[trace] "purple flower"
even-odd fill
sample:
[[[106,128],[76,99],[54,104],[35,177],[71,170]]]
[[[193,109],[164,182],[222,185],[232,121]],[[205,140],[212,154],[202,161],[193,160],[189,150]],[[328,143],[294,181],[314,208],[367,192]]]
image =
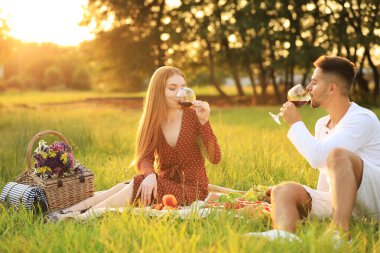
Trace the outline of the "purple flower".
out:
[[[34,167],[37,169],[44,166],[48,167],[52,170],[44,173],[37,173],[37,175],[43,178],[56,177],[60,177],[70,175],[74,172],[77,172],[70,169],[74,168],[74,156],[72,152],[72,148],[65,143],[61,141],[57,141],[49,146],[47,146],[45,141],[40,141],[38,148],[34,152],[33,156],[35,159]]]
[[[62,142],[55,141],[51,146],[50,144],[50,148],[55,151],[64,152],[65,152],[65,148],[66,144]]]
[[[68,153],[69,164],[72,169],[74,166],[74,156],[72,152]]]

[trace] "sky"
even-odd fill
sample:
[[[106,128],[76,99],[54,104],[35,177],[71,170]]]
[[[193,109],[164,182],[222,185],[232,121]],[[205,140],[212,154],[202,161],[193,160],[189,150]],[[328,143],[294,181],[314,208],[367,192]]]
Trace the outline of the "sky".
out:
[[[89,28],[79,26],[79,22],[82,20],[84,11],[83,9],[87,4],[87,0],[0,0],[0,17],[5,18],[10,29],[9,35],[20,40],[30,42],[50,42],[64,46],[76,46],[82,41],[92,39],[94,36],[90,33]]]

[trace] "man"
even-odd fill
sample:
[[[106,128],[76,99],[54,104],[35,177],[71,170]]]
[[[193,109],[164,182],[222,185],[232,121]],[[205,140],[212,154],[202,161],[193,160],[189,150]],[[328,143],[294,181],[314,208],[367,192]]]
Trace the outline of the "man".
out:
[[[278,185],[273,188],[271,198],[274,229],[263,233],[250,233],[250,235],[263,236],[272,239],[283,237],[290,239],[300,239],[294,234],[298,220],[309,215],[316,217],[332,217],[331,226],[334,231],[338,231],[349,237],[349,222],[352,215],[356,216],[363,215],[377,220],[380,216],[380,124],[376,114],[350,101],[349,93],[355,78],[355,68],[353,63],[341,57],[334,57],[322,56],[314,62],[315,69],[311,81],[306,88],[311,97],[311,107],[325,109],[328,115],[318,120],[315,127],[315,137],[311,135],[302,121],[300,115],[292,102],[286,102],[281,109],[283,118],[290,126],[288,137],[295,147],[313,167],[318,168],[320,172],[317,190],[297,183],[289,182]]]

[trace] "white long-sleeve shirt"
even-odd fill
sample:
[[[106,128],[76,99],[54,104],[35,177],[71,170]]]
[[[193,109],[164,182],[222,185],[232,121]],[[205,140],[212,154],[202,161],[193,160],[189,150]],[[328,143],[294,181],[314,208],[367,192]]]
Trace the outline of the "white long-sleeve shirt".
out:
[[[297,122],[292,125],[288,132],[288,137],[293,144],[303,157],[309,162],[312,167],[319,169],[320,173],[318,183],[317,190],[326,191],[330,191],[330,186],[327,173],[327,156],[333,149],[338,147],[346,149],[360,156],[365,163],[368,162],[380,167],[380,122],[376,115],[371,111],[360,106],[355,103],[351,102],[349,109],[340,121],[332,130],[326,126],[330,119],[330,116],[323,117],[318,120],[315,127],[315,137],[310,133],[302,121]]]

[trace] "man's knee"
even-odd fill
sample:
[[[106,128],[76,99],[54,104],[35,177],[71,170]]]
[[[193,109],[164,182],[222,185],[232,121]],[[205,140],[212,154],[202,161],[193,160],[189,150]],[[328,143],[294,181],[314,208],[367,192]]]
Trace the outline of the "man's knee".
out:
[[[328,156],[327,160],[327,164],[328,170],[331,175],[339,176],[344,174],[347,175],[347,172],[350,168],[353,172],[353,174],[358,185],[359,186],[361,182],[363,171],[363,163],[361,158],[357,155],[349,151],[342,148],[336,148],[331,151]]]
[[[278,185],[273,188],[271,194],[271,202],[275,206],[279,205],[283,206],[285,203],[288,207],[295,206],[298,210],[300,217],[306,217],[311,209],[311,198],[309,194],[301,184],[295,183],[284,183],[279,185]]]
[[[327,166],[330,171],[333,171],[337,169],[335,168],[341,167],[342,164],[346,165],[348,164],[354,167],[361,166],[361,158],[357,155],[345,149],[341,148],[334,148],[329,154],[327,158]]]
[[[341,148],[334,148],[329,154],[327,158],[327,165],[329,170],[333,169],[337,167],[337,165],[341,164],[344,162],[349,160],[350,153],[348,150]]]
[[[297,200],[299,197],[303,192],[301,191],[305,191],[302,185],[295,183],[294,183],[289,182],[278,185],[277,185],[273,188],[271,192],[272,200],[280,199],[283,200],[288,200],[292,199]]]

